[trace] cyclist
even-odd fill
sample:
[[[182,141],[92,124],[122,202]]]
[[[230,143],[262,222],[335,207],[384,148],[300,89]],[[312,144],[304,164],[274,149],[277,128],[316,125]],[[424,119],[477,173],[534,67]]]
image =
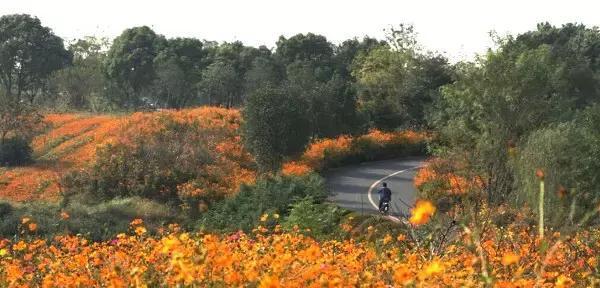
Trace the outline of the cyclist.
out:
[[[381,211],[384,202],[389,204],[391,201],[391,190],[387,187],[387,183],[385,182],[382,183],[382,188],[378,191],[379,197],[379,210]]]

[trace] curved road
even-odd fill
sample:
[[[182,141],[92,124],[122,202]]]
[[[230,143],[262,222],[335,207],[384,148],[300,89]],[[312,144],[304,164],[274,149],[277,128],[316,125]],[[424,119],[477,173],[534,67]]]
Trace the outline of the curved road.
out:
[[[381,182],[387,182],[388,186],[392,190],[391,215],[395,216],[408,215],[410,208],[414,203],[416,198],[416,190],[413,184],[413,180],[417,168],[422,165],[425,158],[418,157],[371,162],[367,162],[357,165],[344,167],[330,170],[325,176],[330,193],[329,200],[336,203],[340,206],[361,213],[377,213],[378,196],[377,191],[381,186]]]

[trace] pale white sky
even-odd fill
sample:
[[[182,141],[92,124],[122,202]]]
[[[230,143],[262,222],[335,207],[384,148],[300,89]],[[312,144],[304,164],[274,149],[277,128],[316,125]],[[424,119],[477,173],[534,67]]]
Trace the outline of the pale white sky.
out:
[[[481,53],[492,44],[487,32],[494,30],[501,34],[522,32],[534,29],[537,22],[547,21],[557,26],[567,22],[577,22],[592,26],[600,26],[600,1],[571,0],[567,1],[543,0],[416,0],[412,1],[388,0],[302,0],[298,1],[278,0],[225,0],[203,1],[168,0],[164,1],[150,0],[108,0],[96,1],[74,0],[0,0],[0,14],[25,13],[39,17],[44,25],[50,27],[60,36],[67,40],[88,35],[105,36],[112,38],[128,27],[147,25],[168,37],[194,37],[207,40],[226,41],[240,40],[248,45],[273,47],[279,35],[290,36],[299,33],[312,32],[322,34],[335,43],[357,36],[368,35],[382,39],[384,28],[401,23],[413,24],[418,32],[421,44],[428,49],[443,52],[453,60],[471,58],[476,53]]]

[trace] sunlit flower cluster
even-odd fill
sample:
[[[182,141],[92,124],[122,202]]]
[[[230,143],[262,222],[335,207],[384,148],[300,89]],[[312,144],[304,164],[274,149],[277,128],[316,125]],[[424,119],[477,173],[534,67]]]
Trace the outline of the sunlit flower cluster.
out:
[[[582,232],[566,240],[556,233],[547,239],[550,245],[540,242],[534,233],[523,227],[491,228],[479,244],[474,241],[469,232],[460,233],[455,244],[451,244],[440,255],[432,255],[428,250],[405,244],[409,240],[403,233],[394,237],[388,233],[378,241],[366,242],[351,240],[329,240],[320,242],[296,232],[284,232],[277,226],[272,230],[259,226],[253,234],[237,233],[222,235],[183,232],[177,225],[170,225],[161,235],[154,237],[148,236],[143,219],[133,219],[129,232],[116,235],[114,239],[103,242],[92,242],[77,236],[58,236],[50,242],[33,238],[0,241],[0,287],[94,287],[98,286],[121,287],[223,286],[280,287],[384,287],[388,285],[395,287],[483,287],[486,280],[481,276],[484,269],[494,287],[520,287],[545,286],[570,287],[577,283],[590,286],[597,284],[597,253],[600,249],[600,230]],[[278,221],[279,215],[261,215],[264,221]],[[33,219],[25,218],[22,225],[34,223]],[[370,226],[367,233],[374,233],[377,228]],[[481,246],[481,253],[473,247]]]

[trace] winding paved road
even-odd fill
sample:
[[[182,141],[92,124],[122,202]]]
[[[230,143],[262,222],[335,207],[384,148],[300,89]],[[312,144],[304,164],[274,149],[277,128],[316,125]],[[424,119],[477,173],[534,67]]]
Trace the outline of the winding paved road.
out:
[[[392,190],[391,215],[395,216],[408,215],[410,207],[414,204],[416,197],[416,190],[413,184],[413,178],[417,168],[423,164],[424,158],[421,157],[417,158],[405,158],[390,160],[363,163],[358,165],[344,167],[330,170],[325,176],[330,193],[329,200],[336,203],[340,206],[351,210],[363,213],[377,213],[378,196],[377,191],[381,186],[380,182],[387,182],[388,186]]]

